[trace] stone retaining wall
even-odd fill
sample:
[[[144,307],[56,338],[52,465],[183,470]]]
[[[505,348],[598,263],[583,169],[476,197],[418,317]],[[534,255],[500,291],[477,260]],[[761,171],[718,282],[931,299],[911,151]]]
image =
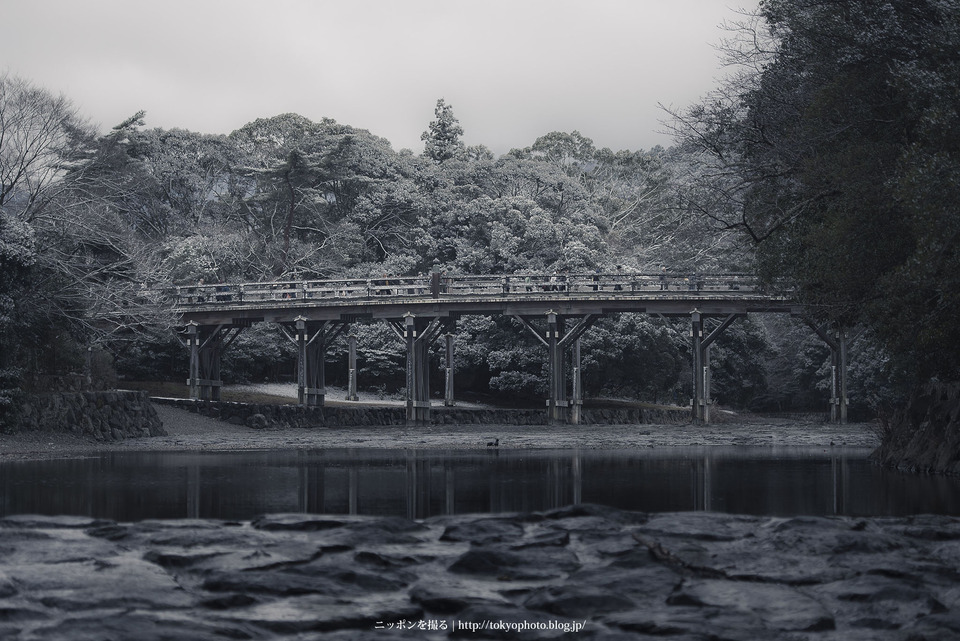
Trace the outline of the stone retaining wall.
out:
[[[870,457],[883,465],[913,472],[960,475],[960,384],[928,383],[916,392],[905,407],[881,423],[881,445]]]
[[[22,398],[17,412],[7,429],[14,432],[52,431],[68,433],[101,441],[117,441],[125,438],[166,435],[161,421],[146,392],[138,391],[109,391],[105,392],[70,392],[27,395]]]
[[[154,402],[179,407],[202,415],[236,424],[258,428],[273,427],[296,428],[401,425],[406,424],[406,411],[404,407],[304,407],[296,405],[252,404],[229,402],[203,402],[187,399],[153,398]],[[535,425],[548,424],[546,410],[530,409],[504,409],[494,408],[474,409],[437,407],[431,409],[432,423],[439,424]],[[689,410],[666,410],[639,408],[583,409],[581,423],[589,424],[685,423],[689,421]]]

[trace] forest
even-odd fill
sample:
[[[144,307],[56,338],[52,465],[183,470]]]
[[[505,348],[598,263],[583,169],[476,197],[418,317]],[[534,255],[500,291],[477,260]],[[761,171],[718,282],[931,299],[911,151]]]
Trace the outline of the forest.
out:
[[[258,119],[225,136],[150,127],[143,111],[103,133],[92,126],[67,98],[9,73],[0,77],[0,408],[7,411],[42,379],[85,371],[120,380],[184,380],[188,361],[168,307],[134,304],[141,290],[177,284],[414,275],[437,266],[454,274],[510,274],[547,271],[748,272],[795,289],[817,322],[864,330],[851,350],[850,402],[861,417],[895,406],[919,380],[959,380],[960,348],[949,323],[960,311],[960,214],[960,4],[955,0],[865,1],[769,0],[730,29],[722,45],[731,73],[698,104],[663,112],[675,144],[646,150],[599,149],[581,132],[549,132],[497,158],[484,146],[467,146],[453,106],[441,98],[424,118],[423,150],[396,150],[376,134],[328,119],[315,122],[292,112]],[[767,411],[825,411],[830,364],[828,347],[799,319],[756,316],[732,325],[712,353],[714,398],[725,406]],[[586,397],[626,398],[658,403],[688,403],[691,374],[687,324],[625,313],[604,319],[583,336],[583,380]],[[463,317],[457,322],[457,392],[542,403],[546,380],[541,349],[503,318]],[[294,349],[276,330],[264,325],[245,331],[224,356],[226,382],[293,379]],[[360,387],[394,393],[404,384],[404,347],[385,325],[359,324]],[[347,347],[337,343],[329,353],[328,377],[336,384]]]

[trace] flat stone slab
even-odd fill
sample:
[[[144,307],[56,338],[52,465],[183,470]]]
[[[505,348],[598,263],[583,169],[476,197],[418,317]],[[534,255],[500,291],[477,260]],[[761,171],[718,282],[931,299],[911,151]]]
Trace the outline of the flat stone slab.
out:
[[[122,523],[72,517],[13,517],[0,520],[0,638],[18,641],[120,639],[370,639],[401,638],[434,639],[774,639],[888,640],[960,638],[960,518],[922,516],[906,518],[773,518],[710,513],[643,514],[584,504],[533,514],[442,516],[421,521],[340,515],[278,514],[243,522],[181,520]]]

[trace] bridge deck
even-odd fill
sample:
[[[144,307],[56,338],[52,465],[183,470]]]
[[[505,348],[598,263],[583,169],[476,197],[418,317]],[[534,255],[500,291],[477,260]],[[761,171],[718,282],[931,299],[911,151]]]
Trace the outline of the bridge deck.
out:
[[[202,325],[237,324],[244,325],[253,322],[290,322],[299,317],[309,320],[336,320],[400,318],[407,314],[441,317],[478,314],[538,315],[550,311],[569,316],[626,312],[642,312],[666,315],[686,315],[695,309],[706,316],[753,312],[799,312],[799,306],[789,296],[763,292],[756,278],[740,274],[714,274],[689,277],[653,274],[566,274],[549,276],[532,274],[504,276],[385,277],[378,279],[365,279],[202,285],[179,287],[175,293],[175,308],[185,321]]]

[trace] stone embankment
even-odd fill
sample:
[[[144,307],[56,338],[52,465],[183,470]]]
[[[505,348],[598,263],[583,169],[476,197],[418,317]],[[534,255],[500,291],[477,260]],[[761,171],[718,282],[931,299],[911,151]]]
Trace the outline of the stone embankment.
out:
[[[100,441],[117,441],[128,438],[166,435],[159,417],[146,392],[128,391],[108,391],[104,392],[71,392],[28,395],[22,399],[17,412],[5,431],[23,433],[44,431],[61,432]]]
[[[208,417],[255,428],[296,428],[378,426],[402,425],[406,423],[405,407],[353,407],[337,406],[309,408],[295,405],[197,401],[187,399],[153,398],[154,402],[184,409]],[[548,421],[545,409],[457,408],[436,407],[431,410],[433,424],[462,425],[546,425]],[[581,422],[587,424],[674,424],[689,422],[689,409],[612,408],[608,409],[586,409],[582,411]]]
[[[907,406],[882,422],[881,445],[870,457],[882,465],[913,472],[960,475],[960,384],[928,383],[913,395]]]
[[[433,517],[422,521],[341,515],[284,514],[264,516],[252,521],[164,520],[123,523],[80,517],[12,516],[0,520],[0,638],[19,641],[86,641],[114,639],[202,641],[218,639],[497,639],[670,639],[915,641],[960,639],[960,519],[937,516],[872,519],[841,517],[761,517],[708,513],[642,514],[580,504],[543,513]]]

